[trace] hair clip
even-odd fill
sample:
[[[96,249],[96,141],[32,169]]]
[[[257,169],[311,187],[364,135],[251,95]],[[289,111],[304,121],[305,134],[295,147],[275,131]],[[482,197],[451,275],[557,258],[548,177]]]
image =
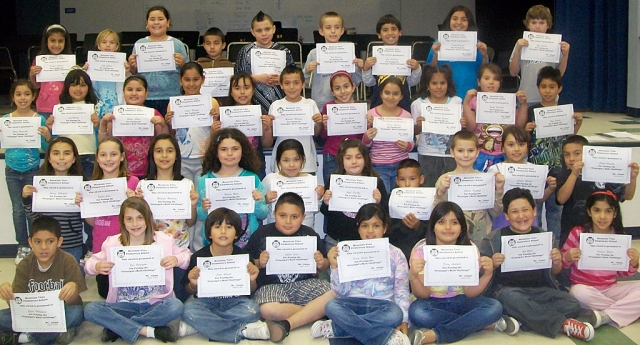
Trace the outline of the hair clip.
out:
[[[619,201],[617,199],[617,196],[611,191],[607,189],[608,190],[599,190],[595,191],[590,195],[606,195],[612,197],[615,201]]]

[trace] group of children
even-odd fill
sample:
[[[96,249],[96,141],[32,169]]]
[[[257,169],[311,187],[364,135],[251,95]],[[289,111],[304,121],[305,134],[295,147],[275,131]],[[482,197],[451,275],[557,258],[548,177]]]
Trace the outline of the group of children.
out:
[[[15,282],[0,284],[0,298],[10,301],[14,293],[60,290],[59,298],[65,301],[67,333],[12,333],[10,311],[0,310],[0,328],[17,343],[66,344],[72,341],[83,318],[103,327],[102,341],[135,340],[141,335],[171,342],[196,332],[211,340],[236,343],[243,339],[283,340],[292,330],[312,322],[311,336],[329,338],[332,344],[418,344],[454,342],[486,328],[514,335],[523,327],[552,338],[559,333],[590,341],[601,324],[624,327],[640,317],[638,284],[616,284],[616,277],[633,275],[638,269],[638,250],[628,249],[629,269],[622,272],[579,270],[579,233],[584,232],[623,234],[619,203],[634,197],[639,167],[632,162],[630,184],[598,184],[581,180],[583,136],[577,135],[583,117],[575,112],[575,135],[536,139],[534,108],[557,106],[570,45],[561,43],[562,60],[558,65],[520,60],[520,50],[529,43],[523,38],[516,43],[509,72],[522,75],[514,126],[476,122],[477,92],[499,92],[502,79],[501,69],[488,62],[487,45],[478,41],[475,62],[454,62],[438,60],[439,42],[434,43],[425,67],[410,58],[410,77],[372,75],[375,58],[355,59],[356,72],[319,73],[316,51],[311,52],[303,69],[296,67],[288,49],[272,40],[275,28],[272,18],[261,12],[250,23],[256,41],[243,47],[234,66],[221,56],[225,45],[223,32],[213,27],[203,34],[208,57],[191,63],[180,41],[166,34],[171,22],[167,9],[155,5],[146,12],[149,35],[138,42],[174,42],[176,71],[138,73],[135,51],[124,64],[128,75],[123,83],[92,81],[83,65],[69,72],[64,82],[17,81],[9,91],[17,109],[4,117],[39,117],[44,163],[39,167],[39,149],[6,149],[7,179],[18,246]],[[41,213],[31,210],[34,175],[77,176],[92,180],[124,177],[127,181],[126,197],[118,215],[82,219],[79,213]],[[480,255],[479,286],[424,286],[424,245],[476,245]],[[172,129],[173,112],[168,97],[198,95],[206,77],[203,68],[234,67],[228,98],[211,98],[212,126]],[[198,258],[247,254],[251,296],[198,297]],[[113,287],[111,248],[159,244],[165,255],[159,264],[167,270],[164,285]],[[338,270],[341,241],[375,239],[389,237],[391,276],[341,283]],[[552,231],[557,244],[551,252],[552,269],[502,273],[501,237]],[[316,274],[266,274],[266,237],[313,236],[317,239]],[[168,219],[152,212],[143,197],[142,179],[184,181],[190,185],[190,219]],[[374,88],[364,135],[327,135],[328,108],[334,104],[354,103],[353,94],[360,81]],[[452,174],[487,173],[495,175],[495,203],[491,209],[465,211],[447,199]],[[227,208],[214,209],[205,191],[207,178],[253,177],[254,212],[239,214]],[[372,203],[363,205],[357,213],[330,210],[331,174],[376,177]],[[388,208],[389,196],[393,187],[436,187],[430,221],[420,221],[412,212],[401,219],[391,219]],[[57,104],[94,104],[94,134],[51,136],[53,106]],[[153,137],[113,137],[114,106],[124,104],[155,108]],[[504,193],[503,163],[549,165],[543,200],[533,200],[530,191],[517,188]],[[323,138],[323,183],[314,187],[320,209],[307,209],[299,194],[271,191],[272,182],[317,174],[315,139]],[[458,104],[462,107],[461,131],[449,136],[422,131],[422,104]],[[311,107],[314,135],[284,137],[272,135],[277,107],[302,104]],[[219,106],[261,105],[262,136],[248,137],[236,128],[221,128]],[[418,141],[376,142],[375,117],[412,118]],[[251,74],[251,49],[285,50],[286,66],[281,74]],[[70,54],[70,42],[65,27],[55,24],[44,30],[42,54]],[[328,43],[337,43],[344,32],[342,16],[332,11],[321,15],[319,31]],[[444,22],[447,30],[464,31],[477,29],[470,9],[455,5]],[[388,14],[379,19],[375,30],[385,45],[397,45],[403,28],[396,18]],[[545,32],[552,24],[549,9],[540,5],[530,8],[524,23],[530,31]],[[79,293],[86,289],[82,273],[96,276],[98,292],[106,301],[89,303],[83,310]],[[118,34],[106,29],[99,34],[95,44],[100,51],[119,51]],[[570,270],[571,290],[567,294],[555,278],[564,269]],[[325,215],[324,240],[314,230],[316,212]],[[273,147],[272,173],[266,175],[263,148]],[[419,83],[418,97],[412,101],[408,89]],[[307,83],[313,91],[310,99],[300,96]],[[33,81],[42,68],[33,65],[29,76]],[[541,229],[543,206],[546,210],[546,230]],[[408,158],[415,145],[419,160]],[[79,192],[74,202],[83,202]],[[83,231],[88,237],[83,249]],[[36,100],[37,113],[30,108]]]

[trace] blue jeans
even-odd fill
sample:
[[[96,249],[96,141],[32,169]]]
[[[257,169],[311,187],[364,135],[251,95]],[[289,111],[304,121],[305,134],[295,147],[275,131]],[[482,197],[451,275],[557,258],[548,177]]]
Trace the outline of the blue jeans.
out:
[[[84,176],[90,180],[92,176],[94,168],[95,156],[94,154],[85,154],[80,156],[80,160]],[[87,236],[87,240],[85,242],[85,250],[82,252],[86,253],[87,250],[90,250],[93,239],[92,230],[93,232],[93,227],[83,219],[83,224],[84,232]]]
[[[554,247],[558,247],[554,243],[559,242],[561,234],[561,220],[563,205],[558,205],[556,202],[556,194],[555,192],[542,204],[537,204],[537,218],[539,226],[542,226],[543,205],[546,212],[547,231],[552,231],[553,235]]]
[[[473,298],[467,298],[464,294],[449,298],[439,298],[419,299],[413,302],[409,309],[409,318],[416,327],[432,329],[436,334],[438,343],[449,343],[458,341],[496,322],[502,316],[502,305],[497,300],[481,296]]]
[[[323,154],[323,180],[326,186],[327,181],[329,181],[330,175],[337,170],[337,165],[336,156],[329,154]]]
[[[387,193],[389,193],[396,184],[397,169],[400,163],[396,163],[394,164],[373,164],[373,168],[382,180],[384,183]]]
[[[169,103],[169,99],[165,99],[151,100],[148,99],[144,101],[144,106],[153,108],[159,111],[163,117],[164,117],[167,111],[167,107]]]
[[[332,321],[332,326],[335,337],[340,338],[354,338],[363,344],[382,345],[386,343],[394,333],[397,326],[401,324],[403,320],[403,312],[395,303],[387,300],[382,300],[366,298],[345,297],[334,299],[328,302],[325,307],[325,313]]]
[[[181,282],[186,272],[187,271],[178,267],[175,267],[172,269],[173,273],[174,289],[174,293],[179,300],[184,303],[191,295],[187,293],[185,286]]]
[[[146,326],[154,327],[165,326],[171,321],[181,316],[184,309],[182,302],[175,298],[168,297],[152,305],[148,303],[136,303],[120,302],[116,303],[98,302],[90,302],[85,308],[85,319],[98,325],[111,330],[116,333],[124,339],[132,343],[136,341],[142,328]]]
[[[38,167],[22,172],[17,171],[5,166],[5,173],[7,186],[12,206],[12,214],[16,241],[19,247],[28,246],[29,228],[33,220],[30,216],[27,223],[27,218],[22,201],[22,191],[25,185],[31,185],[33,182],[33,177],[39,172],[39,167]]]
[[[65,306],[65,313],[67,330],[80,326],[84,320],[83,313],[83,305],[72,305],[70,306]],[[61,333],[29,333],[31,338],[36,344],[43,345],[47,345],[54,344],[57,336]],[[0,310],[0,330],[8,332],[13,331],[12,326],[12,321],[10,309]]]
[[[78,247],[66,248],[61,248],[61,249],[70,254],[75,258],[77,263],[79,264],[80,260],[83,256],[83,250],[82,246],[76,246]],[[82,270],[83,276],[84,274],[84,270]]]
[[[184,308],[183,321],[191,326],[208,339],[214,341],[233,343],[237,343],[242,339],[241,332],[247,323],[251,323],[260,320],[259,306],[252,300],[247,297],[241,296],[240,297],[224,298],[196,298],[185,304]]]

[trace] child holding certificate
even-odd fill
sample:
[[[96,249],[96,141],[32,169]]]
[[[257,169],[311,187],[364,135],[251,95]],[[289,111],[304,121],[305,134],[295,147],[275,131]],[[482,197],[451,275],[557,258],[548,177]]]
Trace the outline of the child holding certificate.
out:
[[[249,252],[234,245],[244,232],[241,220],[237,213],[226,208],[218,208],[208,215],[204,225],[207,230],[207,238],[211,242],[210,246],[202,248],[192,255],[188,269],[188,275],[183,277],[181,282],[189,293],[194,295],[194,299],[185,304],[183,318],[179,330],[179,336],[186,336],[198,332],[210,340],[223,342],[236,343],[243,339],[269,340],[269,331],[267,325],[260,320],[259,306],[247,296],[198,297],[198,283],[201,273],[197,259],[233,255],[248,255]],[[247,266],[247,272],[250,282],[251,292],[255,292],[259,269],[250,261]]]
[[[103,327],[101,342],[113,342],[120,338],[132,343],[141,335],[163,341],[177,342],[177,334],[166,325],[183,314],[183,305],[173,294],[173,274],[165,272],[164,284],[160,285],[117,287],[111,286],[105,302],[90,302],[85,309],[85,319]],[[153,245],[162,247],[164,256],[159,263],[167,271],[176,267],[187,268],[192,253],[186,248],[179,248],[171,237],[157,230],[149,205],[141,197],[130,197],[122,203],[118,220],[121,234],[108,237],[102,245],[100,251],[92,255],[85,265],[85,272],[90,275],[111,275],[115,266],[111,253],[112,248]]]
[[[480,247],[480,255],[492,258],[494,271],[493,277],[485,295],[496,299],[502,303],[505,314],[516,319],[525,327],[547,337],[553,338],[560,333],[585,341],[593,340],[595,333],[594,328],[598,327],[596,313],[581,308],[580,303],[573,296],[561,290],[555,276],[562,270],[562,256],[558,248],[553,248],[549,254],[551,261],[551,268],[530,270],[522,269],[506,272],[501,272],[506,260],[515,260],[515,258],[506,258],[503,253],[502,242],[503,237],[515,237],[515,235],[536,234],[545,231],[532,225],[536,214],[536,206],[530,192],[526,189],[514,188],[505,193],[503,200],[505,217],[511,225],[494,231],[484,238]],[[590,322],[582,322],[575,319],[580,316],[589,318]]]
[[[40,158],[38,148],[27,149],[23,148],[7,148],[5,152],[5,160],[6,166],[5,175],[13,212],[13,221],[15,233],[15,239],[18,244],[18,249],[15,261],[16,266],[27,255],[31,252],[28,242],[28,225],[32,220],[28,220],[20,196],[25,185],[31,184],[38,171]],[[20,79],[13,84],[10,90],[11,99],[16,106],[16,110],[3,116],[4,118],[23,117],[40,118],[38,131],[40,137],[41,149],[46,150],[51,136],[49,128],[45,126],[45,118],[30,108],[36,97],[36,89],[31,81]]]
[[[272,190],[272,181],[281,181],[298,177],[313,176],[306,173],[302,173],[301,170],[305,163],[306,159],[303,146],[300,142],[295,139],[285,139],[278,147],[275,159],[276,159],[279,172],[274,172],[267,175],[262,182],[265,193],[265,202],[273,206],[278,197],[277,191]],[[314,228],[315,216],[319,209],[315,210],[308,210],[305,215],[304,225]],[[322,199],[324,192],[324,185],[317,185],[315,188],[318,200]],[[275,220],[274,214],[270,211],[266,223],[273,223]]]
[[[331,269],[331,289],[336,298],[326,303],[325,311],[330,320],[326,321],[316,321],[311,328],[311,337],[316,338],[322,337],[331,338],[354,338],[362,344],[409,344],[408,331],[410,296],[408,276],[408,266],[404,255],[401,250],[389,243],[389,252],[391,273],[390,277],[372,278],[346,282],[341,282],[338,267],[339,246],[333,247],[327,255]],[[365,240],[382,238],[387,231],[390,222],[387,212],[380,205],[371,203],[361,207],[356,216],[357,229],[361,239]]]
[[[372,159],[373,168],[383,181],[385,185],[386,190],[391,190],[395,181],[399,162],[409,157],[408,153],[413,149],[414,145],[413,141],[398,140],[394,142],[386,141],[376,141],[375,138],[379,129],[373,127],[374,118],[381,117],[404,118],[412,119],[412,114],[402,108],[398,105],[403,96],[403,91],[402,82],[399,78],[391,76],[385,80],[380,84],[380,96],[382,100],[382,104],[372,108],[367,113],[368,126],[372,126],[364,134],[362,139],[363,143],[369,147]]]
[[[478,138],[478,144],[480,148],[480,153],[474,165],[474,169],[485,172],[492,165],[496,164],[505,160],[502,150],[503,133],[508,125],[502,124],[478,123],[476,120],[477,98],[478,91],[475,89],[467,90],[463,105],[463,115],[466,120],[466,129],[475,133]],[[481,92],[498,92],[500,88],[502,80],[502,72],[497,65],[491,63],[484,64],[478,69],[477,76],[477,80],[478,86]],[[517,91],[516,96],[520,106],[516,109],[515,120],[515,125],[521,127],[525,126],[527,119],[527,114],[526,95],[521,91]]]
[[[33,193],[37,193],[37,187],[28,183],[22,190],[22,200],[25,212],[34,219],[43,216],[50,216],[57,220],[60,224],[62,237],[65,239],[60,249],[70,253],[79,264],[83,253],[83,223],[79,212],[32,212]],[[61,136],[52,140],[45,154],[44,162],[40,168],[39,175],[46,176],[75,176],[84,177],[77,148],[72,140],[66,137]]]
[[[313,256],[316,272],[323,272],[327,270],[329,264],[323,242],[314,230],[302,224],[305,212],[304,201],[300,196],[294,193],[289,192],[282,194],[276,203],[274,211],[276,218],[275,222],[260,227],[251,238],[246,248],[254,262],[260,270],[257,280],[258,289],[254,296],[254,300],[259,304],[262,317],[267,320],[271,342],[281,342],[294,329],[316,320],[324,316],[326,303],[334,297],[329,284],[326,280],[316,278],[316,274],[281,274],[267,275],[266,267],[270,256],[267,250],[267,237],[298,238],[316,238],[316,250]]]
[[[640,282],[617,284],[617,277],[631,277],[638,271],[638,250],[634,248],[629,248],[626,253],[629,259],[628,270],[622,271],[600,270],[588,270],[578,268],[578,262],[582,255],[580,247],[580,234],[584,233],[624,235],[624,231],[619,203],[615,194],[610,191],[594,191],[586,202],[586,209],[591,220],[583,225],[574,227],[562,248],[563,258],[563,267],[572,269],[569,277],[572,283],[570,293],[585,307],[595,310],[601,320],[601,324],[612,324],[617,327],[624,327],[636,321],[640,316]]]
[[[245,247],[249,239],[259,226],[261,221],[265,219],[269,211],[263,197],[264,193],[262,184],[257,175],[260,168],[260,163],[247,137],[240,131],[234,128],[225,128],[212,133],[203,161],[203,174],[198,180],[197,190],[200,197],[196,206],[198,220],[204,221],[208,215],[208,211],[211,207],[211,201],[206,196],[206,179],[247,176],[253,177],[255,189],[251,192],[255,202],[254,213],[248,214],[240,214],[242,221],[242,228],[246,230],[236,244],[241,248]],[[204,226],[200,231],[205,245],[209,244],[206,239]]]
[[[476,136],[471,132],[463,130],[454,134],[451,138],[451,154],[456,162],[456,169],[440,176],[436,183],[436,192],[433,205],[434,207],[441,202],[448,201],[448,190],[451,185],[451,174],[477,174],[482,173],[475,169],[473,165],[479,153]],[[474,244],[479,245],[483,237],[491,232],[492,226],[492,218],[498,217],[502,211],[502,199],[504,187],[504,176],[498,172],[495,175],[495,185],[494,206],[488,209],[474,210],[470,210],[464,211],[465,216],[470,239]]]
[[[587,211],[584,206],[584,202],[594,191],[601,190],[608,190],[615,194],[618,201],[621,202],[633,199],[636,189],[636,182],[640,169],[636,161],[630,164],[630,184],[612,183],[590,182],[582,181],[582,169],[584,165],[582,158],[583,146],[589,144],[587,139],[579,135],[568,136],[562,145],[562,149],[564,161],[564,169],[557,175],[557,188],[556,197],[557,203],[563,205],[561,224],[561,230],[559,242],[560,247],[563,246],[572,228],[587,223],[588,219]]]
[[[56,344],[65,345],[71,343],[78,332],[78,328],[84,320],[82,300],[79,294],[87,289],[84,278],[72,255],[63,251],[57,252],[63,242],[60,225],[53,217],[43,216],[33,221],[30,236],[28,240],[33,252],[25,257],[17,266],[13,283],[5,282],[0,286],[0,297],[8,303],[14,299],[14,293],[35,293],[60,290],[58,298],[66,303],[64,309],[66,321],[67,332],[63,333],[14,333],[12,327],[12,317],[10,309],[0,310],[0,330],[4,340],[13,335],[13,344],[33,342],[40,344]],[[36,318],[25,321],[31,323],[47,321]]]
[[[515,335],[519,329],[519,323],[514,319],[507,316],[501,317],[502,307],[498,301],[480,295],[489,284],[493,276],[493,264],[491,258],[484,256],[480,258],[479,265],[483,272],[478,286],[425,286],[425,256],[424,251],[426,245],[472,245],[469,239],[465,218],[462,209],[456,204],[452,202],[439,203],[433,210],[426,235],[414,248],[410,261],[409,277],[412,291],[418,299],[412,303],[409,309],[409,316],[413,325],[422,328],[415,331],[413,344],[446,343],[453,343],[484,329],[491,329],[511,335]]]

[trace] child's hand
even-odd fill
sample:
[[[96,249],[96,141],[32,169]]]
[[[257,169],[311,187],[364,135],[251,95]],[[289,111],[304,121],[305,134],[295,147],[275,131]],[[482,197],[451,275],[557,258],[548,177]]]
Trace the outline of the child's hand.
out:
[[[98,116],[97,113],[94,112],[91,116],[90,119],[94,126],[94,128],[95,128],[99,127],[100,121]]]
[[[322,114],[322,123],[323,127],[327,128],[328,115],[324,114],[323,116]]]
[[[215,118],[215,119],[219,119],[219,107],[217,106],[213,107],[212,107],[209,113],[210,115],[211,116]]]
[[[210,128],[211,132],[215,132],[221,129],[221,121],[217,120],[216,120],[214,121],[213,121],[211,126]]]
[[[172,124],[172,119],[175,113],[173,112],[175,111],[167,111],[164,118],[165,122],[168,126],[171,126]]]
[[[395,329],[397,330],[408,336],[408,326],[407,322],[403,322]]]
[[[500,253],[494,253],[492,257],[492,260],[494,269],[497,268],[504,262],[505,258],[504,254]]]
[[[482,42],[478,42],[477,44],[477,48],[479,52],[480,52],[483,57],[488,57],[487,49],[487,45],[486,44]]]
[[[582,125],[583,121],[583,115],[580,113],[573,113],[575,114],[571,117],[574,119],[574,125],[575,127],[579,127]]]
[[[14,295],[13,295],[11,283],[7,282],[4,282],[0,287],[0,298],[4,300],[8,303],[9,301],[14,299]]]
[[[407,227],[413,230],[417,230],[420,224],[420,220],[412,213],[408,213],[402,220],[402,223]]]
[[[197,281],[200,275],[200,271],[199,267],[195,266],[188,274],[188,278],[189,282],[192,286],[197,287]]]
[[[422,127],[422,123],[425,121],[425,117],[421,116],[420,116],[416,118],[416,125],[420,127],[421,129]]]
[[[337,269],[338,267],[337,256],[338,258],[339,252],[338,246],[335,246],[331,248],[327,254],[327,257],[329,261],[331,269]]]
[[[357,58],[353,60],[353,62],[358,68],[362,69],[364,66],[364,61],[362,60],[363,59]]]
[[[101,118],[101,123],[105,125],[106,125],[112,122],[115,118],[115,116],[111,113],[103,115],[102,120]]]
[[[411,259],[409,272],[411,277],[413,277],[413,279],[417,278],[420,273],[424,271],[424,268],[426,264],[426,262],[424,259],[417,257]]]
[[[280,85],[280,81],[279,79],[280,75],[278,74],[271,74],[270,76],[269,74],[269,79],[268,83],[271,87],[272,86]]]
[[[325,190],[323,198],[323,202],[327,205],[329,204],[329,201],[332,195],[331,191],[329,190]]]
[[[194,207],[196,206],[197,202],[199,199],[199,195],[193,186],[190,191],[190,194],[191,206]]]
[[[204,211],[206,211],[210,209],[211,207],[211,202],[209,198],[203,198],[202,201],[202,206],[201,206]]]
[[[571,168],[571,174],[572,174],[577,177],[578,176],[580,175],[581,171],[584,166],[584,162],[582,161],[578,161],[580,162],[575,162]],[[632,173],[633,175],[633,171],[632,169]],[[637,177],[637,172],[636,175]]]
[[[179,53],[175,53],[173,54],[175,63],[178,67],[182,67],[185,63],[185,59],[183,55]]]
[[[272,116],[266,115],[261,115],[261,119],[263,127],[263,132],[271,129],[272,121],[273,121]]]
[[[124,64],[125,72],[125,76],[128,77],[131,75],[131,70],[130,72],[131,66],[128,62],[129,61],[125,61]]]
[[[167,270],[171,269],[177,266],[178,264],[178,260],[176,256],[166,256],[161,259],[160,264],[163,267]]]
[[[567,56],[570,50],[570,44],[564,41],[562,41],[560,45],[561,45],[560,49],[563,56]]]
[[[437,189],[437,194],[441,196],[445,194],[450,187],[451,178],[450,175],[447,175],[443,177],[438,188]]]
[[[144,198],[143,191],[141,187],[139,186],[138,186],[135,191],[136,195],[137,196],[141,196],[139,197]]]
[[[80,192],[76,192],[76,196],[74,200],[74,203],[78,206],[80,206],[80,204],[83,200],[82,196]]]
[[[324,263],[324,257],[320,251],[316,251],[314,254],[314,260],[316,263],[316,265],[317,269],[321,269],[323,267]]]
[[[95,264],[95,269],[98,274],[106,275],[110,274],[110,272],[115,264],[112,262],[104,261],[100,261]]]
[[[413,59],[410,59],[406,61],[406,63],[409,67],[410,65],[411,70],[416,70],[420,68],[420,65],[417,60]]]
[[[27,198],[33,195],[33,193],[37,192],[37,189],[32,185],[25,185],[23,188],[22,192],[22,196],[23,198]]]
[[[523,38],[519,38],[516,44],[517,48],[528,47],[529,43],[527,42],[529,41]]]
[[[375,188],[373,192],[373,197],[375,201],[375,203],[379,204],[381,201],[381,193],[379,189],[377,188]]]
[[[85,62],[83,66],[82,65],[81,69],[86,72],[88,70],[88,66],[89,66],[88,62]]]
[[[315,114],[312,116],[312,120],[318,125],[322,125],[323,123],[323,116],[320,114]]]
[[[553,191],[557,188],[557,181],[556,177],[550,176],[548,176],[546,180],[548,187],[546,187]]]
[[[406,141],[402,140],[398,140],[396,141],[396,145],[401,151],[405,152],[407,151],[409,147],[409,143]]]
[[[629,166],[631,169],[631,179],[635,180],[637,178],[639,171],[639,167],[638,163],[634,162],[632,163],[630,163]]]
[[[504,175],[502,174],[498,171],[495,175],[495,185],[496,191],[501,191],[504,189],[505,179]]]
[[[478,92],[476,89],[471,89],[469,90],[468,90],[465,96],[464,102],[465,104],[470,102],[473,98],[474,97],[476,97]]]
[[[30,69],[30,79],[32,79],[35,83],[35,76],[41,72],[42,68],[41,66],[31,66]]]
[[[318,185],[315,189],[315,190],[317,194],[317,198],[318,200],[322,199],[323,196],[325,191],[324,185]]]
[[[527,102],[527,97],[525,93],[521,90],[518,90],[516,93],[517,100],[518,100],[520,104],[526,104]]]
[[[252,192],[252,196],[255,202],[256,201],[263,201],[263,196],[261,192],[257,189],[254,189]]]
[[[266,197],[265,197],[267,205],[268,204],[270,204],[276,201],[277,197],[277,191],[271,191],[267,193],[266,192]]]
[[[581,252],[580,248],[572,248],[570,249],[564,253],[564,260],[569,263],[577,262],[580,258],[581,256]]]
[[[247,266],[247,271],[250,277],[250,281],[256,281],[257,278],[259,274],[259,270],[257,266],[256,266],[251,262],[249,262]]]
[[[374,139],[377,134],[377,129],[375,128],[370,128],[365,132],[365,137],[370,141]]]
[[[131,69],[137,69],[137,58],[136,60],[137,54],[131,54],[128,59],[128,62]]]
[[[367,121],[367,128],[371,128],[373,125],[373,115],[369,114],[365,114],[367,115],[365,116]]]
[[[534,123],[536,122],[528,122],[525,126],[525,131],[530,132],[531,132],[538,126]]]
[[[466,129],[467,121],[465,117],[461,117],[460,120],[461,127],[464,129],[465,127]]]
[[[627,254],[630,260],[629,265],[635,268],[637,268],[639,264],[639,253],[637,249],[635,248],[630,248],[627,250]]]
[[[151,122],[154,126],[157,125],[161,125],[166,126],[165,119],[160,116],[153,116],[150,120],[150,124]]]
[[[78,287],[76,283],[74,282],[69,282],[65,284],[64,285],[60,291],[58,298],[63,301],[70,301],[68,300],[78,294]]]
[[[561,265],[562,263],[562,256],[560,250],[557,248],[553,248],[550,253],[550,258],[551,256],[553,266]]]
[[[38,126],[38,131],[39,135],[43,137],[48,141],[50,140],[51,136],[49,128],[46,126],[40,126],[39,128]]]
[[[261,269],[265,268],[267,263],[269,259],[269,253],[265,250],[266,251],[262,251],[259,258],[258,267]]]
[[[313,72],[317,67],[319,63],[316,61],[312,61],[314,62],[309,62],[306,68],[306,71],[309,72]]]
[[[482,256],[481,258],[480,256],[479,263],[480,267],[484,270],[485,275],[494,273],[493,272],[494,268],[492,259],[486,256]]]
[[[375,57],[368,57],[364,62],[362,70],[367,71],[377,62],[377,58]]]
[[[126,193],[127,198],[137,196],[136,192],[133,190],[127,188]]]
[[[50,115],[45,122],[45,125],[50,129],[51,129],[54,122],[54,115]]]
[[[435,54],[437,54],[439,51],[441,47],[441,43],[440,42],[436,42],[432,45],[432,49]]]
[[[269,85],[270,79],[270,75],[268,74],[260,74],[258,75],[252,75],[253,80],[257,83],[261,83]]]

